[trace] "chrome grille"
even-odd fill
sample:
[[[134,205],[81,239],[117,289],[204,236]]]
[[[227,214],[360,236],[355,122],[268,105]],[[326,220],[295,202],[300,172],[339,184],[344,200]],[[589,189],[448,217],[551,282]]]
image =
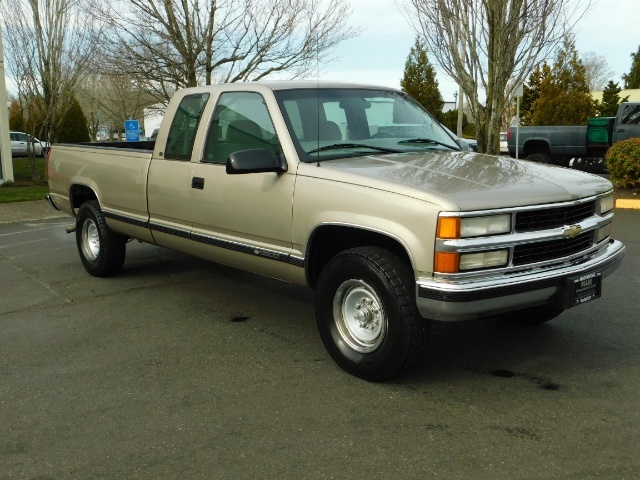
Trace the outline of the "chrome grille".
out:
[[[527,244],[515,245],[514,250],[513,265],[518,266],[558,259],[583,251],[591,247],[594,241],[594,232],[592,231],[578,236],[572,239],[560,239]]]
[[[570,225],[575,224],[595,214],[595,201],[575,205],[518,212],[516,215],[515,232],[524,232],[541,230],[560,227],[566,225]]]

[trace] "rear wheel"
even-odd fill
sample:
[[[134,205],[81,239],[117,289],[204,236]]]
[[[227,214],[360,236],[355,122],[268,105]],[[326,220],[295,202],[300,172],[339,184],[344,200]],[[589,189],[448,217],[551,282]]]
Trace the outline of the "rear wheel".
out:
[[[413,273],[409,267],[390,251],[376,247],[360,247],[337,254],[325,267],[318,280],[316,302],[316,319],[320,335],[327,350],[336,363],[347,372],[364,379],[378,381],[388,379],[404,370],[418,358],[424,350],[430,326],[429,321],[421,318],[415,305]]]
[[[127,237],[112,231],[107,225],[101,210],[97,201],[84,202],[79,209],[76,221],[76,241],[81,260],[87,272],[94,276],[101,277],[107,277],[117,274],[122,268],[125,258]]]
[[[553,163],[550,156],[545,153],[535,153],[527,156],[526,159],[527,160],[533,161],[541,163],[553,164]]]

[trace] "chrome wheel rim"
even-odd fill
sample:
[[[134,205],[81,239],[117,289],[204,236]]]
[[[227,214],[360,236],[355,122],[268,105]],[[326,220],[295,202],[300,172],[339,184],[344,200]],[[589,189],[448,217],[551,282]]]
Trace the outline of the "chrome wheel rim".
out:
[[[343,282],[337,290],[334,298],[333,309],[334,319],[340,339],[353,350],[360,353],[370,353],[376,350],[385,338],[387,330],[387,318],[381,301],[373,288],[364,281],[351,279]]]
[[[94,221],[90,219],[86,219],[82,226],[81,239],[81,246],[84,257],[93,262],[97,260],[100,250],[100,242],[98,229]]]

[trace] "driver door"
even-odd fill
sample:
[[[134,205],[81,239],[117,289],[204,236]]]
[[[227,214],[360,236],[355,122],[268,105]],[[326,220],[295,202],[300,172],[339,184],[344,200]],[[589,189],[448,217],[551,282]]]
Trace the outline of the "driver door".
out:
[[[292,208],[295,174],[289,173],[270,173],[226,174],[226,160],[232,152],[265,148],[275,155],[281,154],[278,138],[263,97],[259,93],[233,91],[221,93],[208,131],[202,161],[193,164],[191,198],[192,239],[198,255],[217,262],[289,281],[292,277],[290,268]]]

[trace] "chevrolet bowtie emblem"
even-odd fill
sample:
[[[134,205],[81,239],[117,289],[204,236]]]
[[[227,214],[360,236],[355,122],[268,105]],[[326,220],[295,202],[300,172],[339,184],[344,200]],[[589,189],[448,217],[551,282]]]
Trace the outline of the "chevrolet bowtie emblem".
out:
[[[580,225],[570,225],[572,226],[565,227],[565,229],[563,233],[563,236],[573,239],[575,237],[579,234],[580,234],[582,229],[581,229]]]

